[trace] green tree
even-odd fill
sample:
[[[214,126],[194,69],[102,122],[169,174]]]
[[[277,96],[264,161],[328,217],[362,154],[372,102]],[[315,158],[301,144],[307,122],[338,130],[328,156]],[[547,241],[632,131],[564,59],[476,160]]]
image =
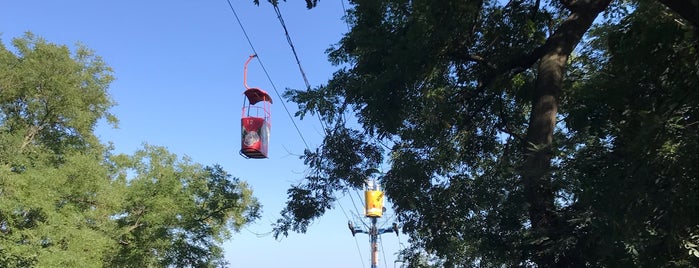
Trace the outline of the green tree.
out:
[[[410,235],[415,266],[427,251],[444,260],[443,266],[535,266],[544,267],[593,266],[696,266],[697,225],[696,206],[697,157],[691,154],[696,147],[697,75],[697,1],[507,1],[357,1],[346,17],[352,28],[329,54],[330,62],[343,66],[327,84],[308,90],[289,90],[286,96],[300,105],[299,117],[318,112],[328,126],[322,146],[302,156],[312,171],[303,184],[289,188],[289,200],[275,229],[280,236],[292,230],[304,232],[310,222],[332,206],[336,192],[360,187],[368,171],[387,162],[391,166],[380,179],[406,233]],[[348,117],[357,117],[361,129],[353,129]]]
[[[146,146],[143,150],[136,152],[133,156],[121,155],[113,157],[115,166],[119,167],[117,180],[126,185],[126,190],[121,203],[121,211],[114,216],[121,234],[118,239],[121,246],[119,251],[107,266],[128,267],[157,267],[172,265],[178,267],[215,267],[224,266],[223,252],[219,244],[225,239],[230,238],[231,230],[237,231],[245,224],[259,217],[259,205],[247,184],[231,177],[220,166],[204,167],[193,163],[187,158],[179,159],[162,147]],[[130,171],[136,174],[134,178],[127,178]]]
[[[180,159],[162,147],[146,146],[132,155],[113,155],[110,148],[102,144],[93,132],[98,121],[104,119],[116,125],[116,118],[107,111],[114,105],[106,90],[113,79],[111,69],[88,49],[80,45],[72,52],[68,47],[52,44],[29,33],[12,41],[15,50],[9,50],[0,43],[0,267],[166,267],[221,267],[226,265],[220,244],[246,224],[259,217],[260,206],[246,183],[232,177],[217,165],[205,167],[186,158]]]
[[[635,11],[614,25],[605,25],[594,29],[596,37],[580,58],[578,68],[571,73],[570,100],[563,101],[569,116],[564,120],[571,131],[568,159],[563,162],[565,176],[575,178],[575,186],[569,189],[578,199],[572,211],[579,215],[574,219],[584,221],[578,227],[583,241],[588,240],[589,253],[603,265],[612,266],[641,264],[650,267],[676,266],[695,267],[697,263],[697,225],[699,221],[697,187],[698,178],[696,174],[699,161],[695,153],[697,148],[699,95],[695,92],[699,82],[696,32],[691,25],[668,12],[655,2],[642,2],[635,6]],[[604,251],[625,252],[622,254],[608,254]],[[600,71],[586,72],[593,69]]]
[[[101,261],[104,253],[114,247],[104,232],[108,232],[110,227],[103,225],[116,206],[107,170],[102,163],[104,148],[92,132],[97,120],[107,117],[111,122],[117,122],[107,111],[113,104],[106,92],[108,85],[113,80],[110,68],[90,51],[80,45],[73,54],[67,47],[51,44],[30,34],[12,41],[16,53],[0,46],[0,231],[0,261],[9,267],[48,266],[77,266]]]

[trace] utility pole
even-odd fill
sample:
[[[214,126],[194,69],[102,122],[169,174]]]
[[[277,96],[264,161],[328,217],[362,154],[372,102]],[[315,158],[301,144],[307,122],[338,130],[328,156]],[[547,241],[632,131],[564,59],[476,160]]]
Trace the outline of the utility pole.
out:
[[[368,234],[370,237],[371,261],[371,268],[378,268],[378,236],[386,233],[395,232],[398,236],[398,227],[396,223],[393,223],[391,228],[378,228],[377,225],[378,218],[382,217],[383,209],[383,192],[379,190],[378,184],[374,181],[369,181],[367,184],[367,189],[365,192],[365,216],[371,219],[371,225],[369,230],[365,230],[360,227],[355,227],[352,222],[348,222],[348,226],[353,236],[358,233]]]

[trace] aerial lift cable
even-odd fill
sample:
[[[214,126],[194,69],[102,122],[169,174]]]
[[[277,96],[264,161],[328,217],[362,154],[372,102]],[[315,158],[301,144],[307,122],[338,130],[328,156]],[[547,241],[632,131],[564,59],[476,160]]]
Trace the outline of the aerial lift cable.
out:
[[[287,27],[277,3],[272,5],[274,9],[278,19],[284,31],[285,36],[293,54],[306,87],[306,90],[310,90],[311,86],[308,80],[305,72],[303,68],[300,60]],[[325,126],[324,122],[320,116],[320,111],[317,112],[318,119],[326,135],[328,135],[328,128]],[[350,197],[357,213],[359,214],[359,211],[355,203],[353,198],[350,193]],[[344,7],[344,3],[342,3],[343,11],[344,9],[346,14],[346,11]],[[345,23],[347,26],[349,31],[349,24]],[[358,196],[358,192],[354,189],[355,192]],[[367,224],[363,222],[365,225]]]
[[[304,71],[292,40],[281,13],[277,3],[273,3],[273,7],[280,23],[285,33],[285,36],[293,54],[306,87],[306,90],[310,90],[311,86],[307,78],[305,71]],[[324,123],[318,111],[318,118],[320,122],[321,126],[327,134],[327,128]]]
[[[265,68],[261,58],[257,52],[250,39],[231,2],[227,0],[228,4],[236,19],[246,39],[252,50],[263,70],[274,91],[279,99],[281,100],[283,99],[279,93],[270,76],[266,68]],[[309,148],[308,144],[303,136],[292,115],[289,111],[284,101],[281,101],[283,107],[290,119],[293,125],[306,147]]]
[[[298,66],[307,89],[310,89],[311,87],[306,75],[303,69],[294,45],[287,28],[282,16],[279,8],[277,4],[273,4],[273,7],[277,16],[278,20],[279,20],[281,25],[284,30],[286,39],[290,46]]]
[[[308,80],[305,72],[303,68],[297,52],[296,50],[289,32],[280,10],[277,4],[272,4],[278,19],[284,31],[285,36],[293,54],[304,82],[307,90],[311,90],[311,86]],[[320,116],[319,110],[317,114],[320,123],[326,134],[327,135],[328,130],[326,126],[325,127],[324,122]],[[359,214],[359,211],[355,203],[353,198],[350,193],[350,197],[353,204],[357,213]],[[358,196],[358,193],[355,188],[355,192]],[[343,8],[344,10],[344,3]]]
[[[261,66],[268,80],[272,86],[277,96],[281,99],[283,99],[278,92],[276,87],[273,82],[260,57],[250,39],[231,2],[227,0],[227,2],[239,25],[248,43]],[[285,24],[277,6],[273,5],[285,31],[287,39],[291,47],[307,88],[310,89],[310,84],[308,81],[301,65]],[[295,122],[293,117],[283,101],[282,102],[283,106],[290,118],[295,128],[307,149],[311,149],[306,141]],[[363,268],[364,266],[364,262],[358,242],[355,236],[355,241]],[[349,222],[349,218],[346,213],[340,202],[337,202],[346,218]],[[356,206],[353,199],[352,199],[353,204],[358,213]],[[323,128],[327,133],[327,128],[323,127]],[[322,126],[324,121],[320,120]],[[254,234],[258,234],[253,232]]]
[[[285,36],[293,54],[306,87],[306,90],[311,90],[311,86],[308,80],[305,72],[302,66],[297,52],[294,45],[291,37],[287,28],[280,10],[277,4],[273,2],[273,7],[279,21],[284,31]],[[320,115],[320,111],[317,112],[318,119],[327,137],[329,129],[325,125]],[[355,241],[362,264],[364,268],[364,262],[358,242],[355,236]],[[350,220],[340,202],[337,202],[344,214],[348,221]],[[350,197],[354,206],[358,214],[359,212],[350,193]],[[310,149],[307,144],[306,146],[309,151]]]
[[[377,266],[378,253],[377,242],[379,235],[385,233],[393,231],[398,235],[398,230],[396,224],[393,224],[393,228],[379,229],[376,226],[377,220],[377,216],[371,216],[372,225],[369,231],[365,232],[359,229],[354,229],[350,223],[350,228],[353,234],[362,232],[371,235],[372,261],[372,268]],[[279,93],[256,50],[251,41],[230,0],[227,0],[228,4],[236,19],[247,41],[257,58],[267,78],[271,84],[278,98],[283,99]],[[310,84],[302,67],[296,51],[280,11],[277,5],[273,5],[276,14],[285,32],[285,35],[293,53],[307,89],[310,90],[311,88]],[[285,102],[281,102],[287,114],[290,118],[295,128],[308,150],[309,148],[308,144],[303,136],[294,119],[285,104]],[[318,116],[320,123],[327,135],[328,130],[324,123],[320,117],[320,112]],[[361,251],[355,236],[355,240],[362,264],[364,267],[364,261],[361,255]],[[346,218],[350,221],[340,202],[337,202]],[[384,252],[384,261],[386,265],[385,256]],[[344,10],[344,1],[342,4]],[[383,244],[381,244],[382,248],[383,251]]]

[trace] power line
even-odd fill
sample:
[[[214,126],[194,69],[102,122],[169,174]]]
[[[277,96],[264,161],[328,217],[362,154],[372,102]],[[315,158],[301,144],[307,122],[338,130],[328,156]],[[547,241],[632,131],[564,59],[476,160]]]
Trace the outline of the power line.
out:
[[[260,238],[268,236],[272,234],[274,232],[272,231],[271,231],[263,233],[259,233],[251,230],[247,227],[243,228],[250,233],[254,235],[258,238]]]
[[[306,90],[311,90],[311,86],[309,82],[298,55],[287,27],[280,10],[277,4],[273,2],[273,7],[279,21],[284,31],[285,36],[290,47],[306,87]],[[318,111],[317,114],[318,119],[327,137],[328,129],[325,125],[320,115],[320,111]],[[364,268],[364,259],[363,259],[357,238],[355,237],[355,241],[361,262]],[[340,201],[337,202],[341,209],[347,220],[350,221],[350,219],[347,215]],[[353,205],[357,211],[357,213],[359,212],[353,199],[352,200]],[[306,143],[307,150],[311,150],[310,149]]]
[[[344,21],[346,25],[348,33],[349,34],[351,30],[348,20],[349,15],[344,3],[344,0],[340,0],[343,11],[343,13],[345,17]],[[383,255],[385,267],[388,267],[384,249],[383,244],[383,238],[379,237],[381,245],[381,250]],[[382,227],[387,223],[391,221],[389,220],[393,218],[397,215],[393,214],[389,219],[383,222],[385,223],[380,226]],[[379,140],[377,139],[376,141],[385,148],[390,149],[389,147]],[[403,248],[403,244],[400,241],[400,237],[398,237],[399,247]],[[355,191],[355,193],[359,194]]]
[[[393,213],[383,222],[385,223],[381,224],[379,228],[383,228],[383,226],[384,226],[388,223],[392,221],[395,217],[395,213]]]
[[[363,200],[362,196],[359,193],[356,189],[355,189],[354,193],[356,194],[358,199],[361,200]],[[360,203],[362,207],[366,207],[366,205],[364,201],[361,201]]]
[[[344,4],[344,0],[340,0],[342,7],[344,16],[345,16],[349,15],[347,13],[347,9],[346,9]],[[348,24],[346,19],[344,20],[347,27],[348,32],[350,32],[350,28],[349,23]]]
[[[379,236],[379,242],[381,245],[381,251],[383,256],[385,267],[388,267],[387,263],[387,259],[385,253],[385,252],[384,248],[383,243],[384,245],[382,236]]]
[[[236,19],[245,37],[253,52],[258,57],[256,57],[264,72],[268,80],[272,86],[275,93],[279,99],[284,109],[291,120],[293,125],[300,137],[307,149],[309,148],[308,144],[302,134],[293,117],[289,111],[286,105],[273,82],[266,68],[265,68],[261,58],[257,52],[250,39],[232,4],[231,4],[230,0],[227,0],[228,4]]]
[[[349,196],[351,200],[357,214],[358,215],[360,214],[359,211],[358,207],[357,207],[353,197],[351,193],[349,193]],[[365,227],[369,228],[369,226],[363,221],[360,222],[365,225]],[[354,192],[358,194],[356,190]],[[361,198],[360,199],[361,201]],[[364,208],[364,205],[363,206]]]
[[[289,44],[307,89],[310,90],[311,86],[304,71],[294,45],[280,11],[279,7],[275,4],[273,4],[274,9],[282,27],[283,27],[286,38]],[[236,19],[248,43],[255,54],[268,80],[272,86],[278,98],[282,100],[282,98],[279,93],[263,63],[250,39],[231,2],[227,0],[228,4]],[[285,102],[281,101],[284,108],[291,121],[307,149],[310,150],[309,146],[291,114],[286,106]],[[363,268],[364,266],[364,260],[362,256],[360,247],[356,237],[355,238],[355,242]],[[324,130],[326,135],[328,134],[328,130],[320,116],[320,110],[317,114],[320,123]],[[347,220],[350,220],[342,206],[341,202],[337,202]],[[350,197],[357,213],[359,213],[359,211],[350,193]],[[356,188],[354,192],[358,195]],[[384,260],[386,263],[385,254],[384,254]],[[344,1],[342,4],[344,10]],[[383,250],[383,243],[382,246],[382,252]],[[362,223],[367,224],[362,221]]]
[[[361,253],[361,249],[358,242],[357,238],[353,236],[355,241],[355,242],[359,255],[362,265],[363,268],[365,268],[364,260],[363,257]],[[348,221],[350,221],[350,220],[344,209],[341,204],[339,201],[337,202]]]

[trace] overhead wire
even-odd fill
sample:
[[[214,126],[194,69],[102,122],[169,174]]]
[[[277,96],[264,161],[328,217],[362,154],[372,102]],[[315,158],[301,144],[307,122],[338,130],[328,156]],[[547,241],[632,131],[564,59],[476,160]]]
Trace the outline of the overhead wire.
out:
[[[230,0],[226,0],[237,21],[247,41],[258,61],[273,89],[275,93],[280,100],[283,100],[269,74],[263,63],[261,58],[257,52],[250,39],[241,21],[240,20],[238,15]],[[308,144],[302,134],[294,119],[286,105],[284,101],[281,101],[282,106],[291,120],[293,125],[306,147],[309,148]]]
[[[342,6],[343,16],[347,16],[348,13],[344,3],[344,0],[340,0],[341,6]],[[350,26],[346,19],[347,18],[343,18],[343,22],[344,21],[347,28],[347,31],[350,32],[351,30]],[[357,192],[355,188],[355,194],[358,196],[359,200],[362,200],[361,196],[359,196],[358,190]],[[362,204],[364,208],[365,205],[366,204]],[[351,198],[351,195],[350,196]]]
[[[398,241],[400,249],[400,250],[397,255],[396,261],[394,261],[394,267],[396,262],[400,262],[405,263],[405,257],[403,253],[404,250],[406,249],[404,245],[401,241],[400,236],[398,236]],[[401,267],[403,267],[402,265]]]
[[[292,51],[292,53],[295,59],[301,75],[305,84],[307,90],[311,90],[311,86],[308,80],[306,73],[303,68],[299,57],[294,44],[282,15],[280,10],[277,4],[273,4],[274,11],[284,31],[285,36],[288,43]],[[327,136],[328,130],[325,126],[323,121],[318,112],[318,119],[324,130]],[[350,194],[353,205],[357,213],[359,214],[359,211],[354,200]],[[343,11],[344,9],[344,3],[342,3]]]
[[[364,259],[361,253],[361,249],[359,245],[358,241],[354,235],[353,233],[353,235],[355,242],[359,254],[360,260],[361,258],[362,267],[365,268]],[[337,202],[346,218],[349,222],[349,218],[346,213],[344,209],[341,204],[341,202]]]
[[[280,10],[277,4],[273,3],[272,5],[279,21],[284,31],[285,36],[290,47],[306,87],[306,90],[311,90],[311,86],[309,81],[303,68],[294,44]],[[324,122],[320,116],[320,111],[317,112],[318,119],[326,135],[328,135],[329,131]],[[362,256],[360,247],[356,237],[352,236],[354,237],[358,252],[362,263],[362,267],[365,267],[364,260]],[[347,215],[340,201],[337,202],[340,207],[347,220],[350,221],[350,219]],[[353,198],[351,198],[353,205],[358,214],[359,212]],[[310,149],[306,143],[307,150],[311,150]],[[363,221],[361,222],[366,225]],[[344,3],[343,6],[344,9]]]
[[[272,231],[271,231],[263,233],[259,233],[251,230],[247,227],[243,228],[250,233],[254,235],[258,238],[260,238],[268,236],[272,234],[274,232]]]
[[[387,260],[385,256],[385,251],[383,247],[383,240],[380,235],[379,237],[380,241],[385,265],[385,267],[389,267],[388,266],[386,262]],[[340,0],[343,11],[344,16],[348,16],[348,12],[345,6],[344,1],[345,0]],[[347,27],[348,34],[351,30],[348,20],[345,17],[344,21]],[[396,215],[394,214],[387,220],[382,224],[382,226],[389,222],[391,218],[395,217]],[[388,149],[390,149],[388,146],[383,143],[379,141],[376,141],[384,147]],[[398,237],[399,245],[399,247],[403,248],[403,244],[400,241],[400,237]],[[355,192],[358,196],[359,194],[355,189]],[[367,224],[362,221],[362,223]]]
[[[381,249],[383,256],[385,267],[388,267],[387,262],[387,260],[383,244],[383,238],[379,235],[379,240],[381,244]],[[344,16],[348,16],[348,13],[344,3],[344,0],[340,0],[343,11]],[[347,22],[347,18],[344,19],[347,29],[349,33],[351,30],[349,23]],[[382,226],[389,222],[392,217],[396,217],[393,214],[389,219],[382,224]],[[357,194],[359,199],[362,200],[360,196],[359,195],[358,190],[357,192],[355,188],[355,194]],[[378,142],[382,145],[387,148],[389,148],[387,146],[380,142]],[[353,203],[355,202],[350,193],[350,199],[351,197]],[[399,238],[399,246],[402,246],[402,243],[400,243],[400,236]],[[368,226],[363,220],[362,222],[363,224],[368,227]],[[362,205],[365,206],[365,204]],[[355,207],[356,209],[356,204]]]
[[[285,33],[285,36],[294,56],[295,59],[300,72],[306,87],[306,90],[310,90],[311,86],[309,82],[305,72],[301,64],[299,57],[288,30],[280,10],[277,4],[272,4],[278,19]],[[326,135],[328,134],[328,130],[325,125],[318,111],[318,119]]]
[[[395,214],[393,213],[378,227],[381,228],[382,228],[392,220],[395,218]]]
[[[303,68],[294,44],[282,15],[280,10],[277,4],[273,4],[274,11],[284,31],[285,36],[288,43],[291,49],[297,65],[304,82],[307,90],[311,90],[311,86],[308,80],[306,73]],[[318,111],[318,119],[326,135],[328,134],[328,128],[324,125],[324,121],[320,118],[320,114]],[[353,198],[350,193],[350,197],[357,214],[359,214],[359,211]],[[342,2],[343,11],[346,13],[344,2]],[[368,227],[368,225],[362,221],[363,224]],[[349,25],[347,24],[348,29],[349,31]],[[356,188],[355,191],[356,194]]]
[[[381,246],[381,251],[383,256],[385,267],[388,267],[387,263],[387,259],[385,253],[383,240],[382,236],[379,236],[379,242]]]
[[[266,76],[277,96],[281,100],[283,99],[279,93],[275,85],[254,46],[230,0],[226,0],[250,47],[257,59]],[[311,90],[311,86],[304,71],[294,45],[280,11],[278,5],[274,4],[273,5],[275,12],[284,30],[287,41],[290,46],[307,90]],[[304,144],[306,149],[310,149],[307,142],[286,105],[284,101],[281,101],[283,107]],[[355,236],[355,243],[357,247],[360,258],[362,262],[362,266],[365,267],[364,261],[358,241]],[[328,130],[318,112],[318,118],[321,125],[327,136]],[[347,215],[340,201],[338,203],[345,217],[349,222],[349,218]],[[350,198],[356,211],[359,215],[359,211],[353,198],[350,193]],[[343,0],[341,0],[342,7],[345,13],[347,13]],[[384,262],[386,262],[385,253],[384,251]],[[349,24],[345,21],[349,31]],[[382,250],[383,252],[383,242],[381,242]],[[367,224],[362,221],[365,226]],[[354,192],[359,195],[357,191]]]
[[[344,0],[340,0],[343,11],[343,13],[346,17],[347,15],[347,9],[346,9],[344,4]],[[345,18],[345,23],[347,27],[348,32],[350,31],[350,27]]]
[[[358,216],[360,215],[360,213],[358,208],[351,193],[350,192],[349,196],[352,203]],[[365,227],[369,228],[368,223],[367,225],[364,221],[360,221]],[[365,207],[364,203],[363,206],[361,207]],[[355,193],[358,191],[354,191]]]
[[[287,28],[284,20],[281,14],[281,12],[278,6],[278,4],[272,4],[278,19],[285,33],[286,38],[288,43],[290,46],[298,66],[307,89],[308,89],[312,88],[303,69],[294,45]]]

